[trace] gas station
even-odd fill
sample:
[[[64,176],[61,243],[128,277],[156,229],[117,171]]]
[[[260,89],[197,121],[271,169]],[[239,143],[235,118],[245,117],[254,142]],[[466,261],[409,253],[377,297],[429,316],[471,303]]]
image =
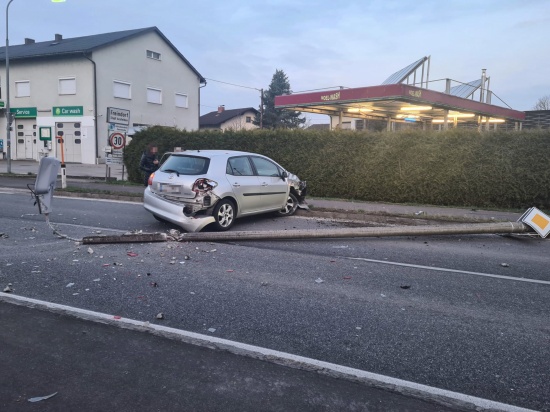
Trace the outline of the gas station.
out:
[[[331,129],[362,129],[368,120],[385,121],[388,132],[402,128],[417,128],[425,130],[445,130],[451,127],[466,127],[481,130],[495,130],[500,127],[504,127],[508,130],[521,130],[525,112],[513,110],[489,89],[490,79],[486,74],[486,69],[482,70],[481,78],[467,83],[463,83],[450,79],[429,80],[430,57],[424,57],[391,75],[381,85],[356,88],[342,88],[322,91],[276,96],[274,108],[303,112],[329,115]],[[443,83],[444,91],[432,90],[436,83]],[[506,107],[490,103],[494,98],[499,99]]]

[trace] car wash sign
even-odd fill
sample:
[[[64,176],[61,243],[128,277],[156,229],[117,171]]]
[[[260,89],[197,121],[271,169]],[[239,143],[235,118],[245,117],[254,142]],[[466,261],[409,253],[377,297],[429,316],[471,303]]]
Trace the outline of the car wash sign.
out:
[[[54,117],[69,116],[79,116],[79,117],[83,116],[84,112],[83,110],[83,106],[62,106],[58,107],[54,107],[52,108],[52,112]]]

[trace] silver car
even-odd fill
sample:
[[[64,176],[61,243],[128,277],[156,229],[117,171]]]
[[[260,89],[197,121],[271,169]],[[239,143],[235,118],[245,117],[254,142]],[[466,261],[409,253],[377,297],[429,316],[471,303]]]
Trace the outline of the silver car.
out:
[[[199,231],[211,223],[219,231],[229,230],[237,218],[261,213],[274,212],[282,216],[291,216],[298,207],[307,208],[305,201],[306,191],[306,182],[300,180],[268,157],[248,152],[215,150],[195,150],[170,153],[159,169],[150,178],[144,193],[144,207],[157,219],[171,222],[190,232]]]

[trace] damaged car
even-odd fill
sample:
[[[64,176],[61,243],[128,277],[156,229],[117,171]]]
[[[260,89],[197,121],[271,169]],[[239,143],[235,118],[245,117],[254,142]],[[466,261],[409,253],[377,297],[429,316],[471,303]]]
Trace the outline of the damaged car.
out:
[[[170,153],[159,169],[151,175],[144,193],[144,207],[158,220],[171,222],[190,232],[199,231],[211,223],[216,230],[223,231],[230,229],[237,218],[258,214],[274,212],[280,216],[292,216],[299,207],[305,209],[306,183],[287,171],[273,160],[260,154],[236,151],[210,150],[190,150]]]

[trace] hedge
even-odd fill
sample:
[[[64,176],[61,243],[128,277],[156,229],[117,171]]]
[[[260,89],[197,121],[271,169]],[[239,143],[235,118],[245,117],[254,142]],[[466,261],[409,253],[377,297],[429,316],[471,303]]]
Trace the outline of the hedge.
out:
[[[444,132],[429,131],[378,132],[289,130],[219,131],[186,131],[156,126],[136,134],[126,149],[124,158],[130,181],[141,182],[139,161],[146,144],[156,142],[160,154],[179,146],[185,149],[214,149],[241,150],[260,153],[272,158],[307,182],[310,196],[381,202],[426,204],[478,208],[524,209],[532,206],[550,210],[550,132],[541,130],[514,132],[498,131],[480,133],[476,131],[455,129]]]

